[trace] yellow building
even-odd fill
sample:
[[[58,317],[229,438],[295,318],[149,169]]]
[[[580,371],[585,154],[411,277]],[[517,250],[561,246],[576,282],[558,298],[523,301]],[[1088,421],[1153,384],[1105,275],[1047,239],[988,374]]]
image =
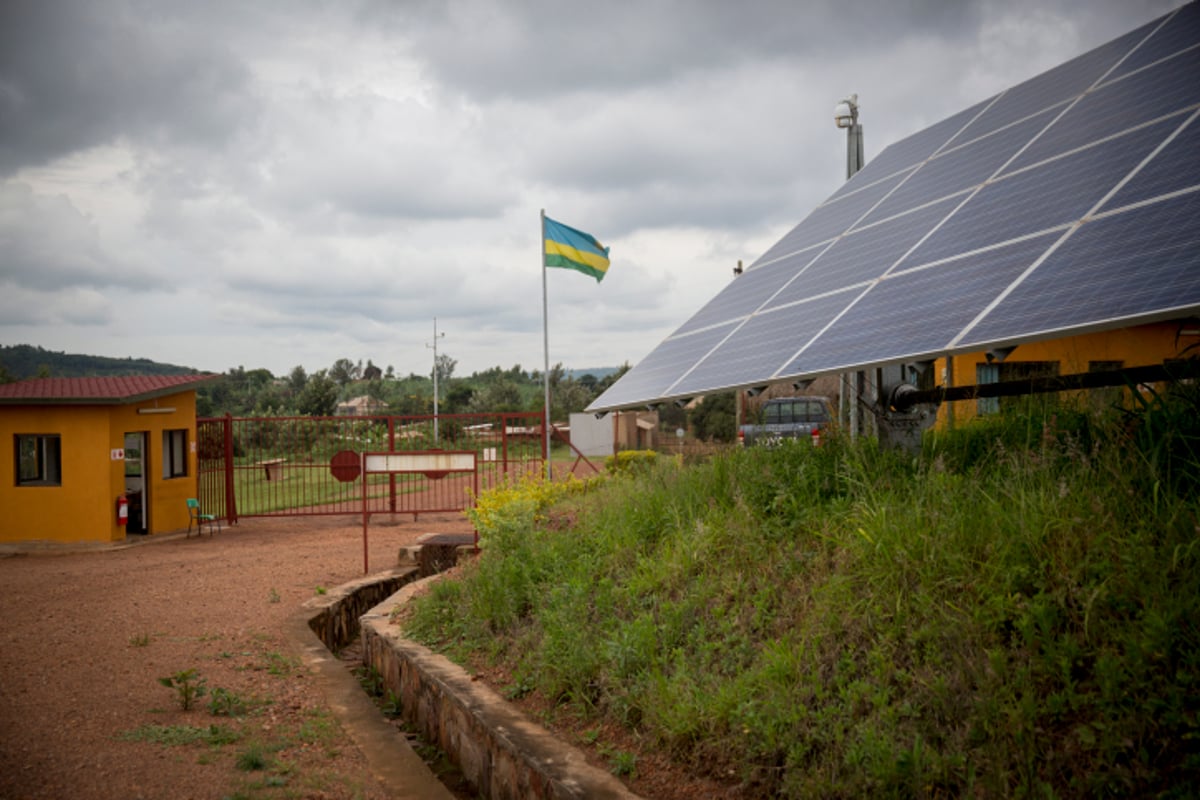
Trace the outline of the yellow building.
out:
[[[195,385],[218,376],[210,375],[31,379],[0,386],[0,542],[113,542],[123,540],[127,534],[154,534],[188,528],[186,499],[197,495],[196,410]],[[128,515],[125,525],[118,518],[119,500],[124,496]]]
[[[1117,370],[1162,364],[1196,355],[1200,344],[1200,322],[1192,319],[1156,323],[1023,344],[1002,352],[977,353],[938,359],[935,364],[934,383],[948,388]],[[999,411],[1001,398],[980,398],[946,403],[939,410],[939,424],[959,424],[976,416]],[[1112,403],[1126,389],[1116,387],[1091,391],[1091,400],[1098,408]]]

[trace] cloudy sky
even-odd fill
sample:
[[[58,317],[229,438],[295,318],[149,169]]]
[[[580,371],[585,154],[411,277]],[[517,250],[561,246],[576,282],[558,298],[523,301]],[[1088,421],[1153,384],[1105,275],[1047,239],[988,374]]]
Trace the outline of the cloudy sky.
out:
[[[749,264],[845,180],[845,135],[833,123],[833,106],[851,92],[858,93],[868,161],[890,143],[1177,7],[1180,0],[745,0],[615,0],[608,2],[445,0],[227,0],[3,0],[0,4],[0,343],[116,357],[142,357],[219,372],[236,367],[316,371],[343,357],[428,374],[436,316],[439,352],[458,360],[457,375],[496,366],[541,369],[543,360],[539,211],[594,235],[611,248],[612,267],[602,284],[567,270],[549,270],[550,362],[578,368],[635,364],[727,283],[739,258]]]

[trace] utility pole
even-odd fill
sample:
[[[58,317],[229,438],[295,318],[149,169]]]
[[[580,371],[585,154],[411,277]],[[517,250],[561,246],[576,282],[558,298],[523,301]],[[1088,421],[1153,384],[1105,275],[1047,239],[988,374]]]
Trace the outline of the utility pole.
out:
[[[437,328],[437,320],[435,316],[434,321],[434,335],[432,344],[426,343],[426,348],[432,348],[433,352],[433,403],[434,421],[433,430],[435,443],[439,441],[438,424],[439,391],[438,384],[438,373],[439,369],[437,347],[438,339],[445,336],[444,332],[439,334]]]

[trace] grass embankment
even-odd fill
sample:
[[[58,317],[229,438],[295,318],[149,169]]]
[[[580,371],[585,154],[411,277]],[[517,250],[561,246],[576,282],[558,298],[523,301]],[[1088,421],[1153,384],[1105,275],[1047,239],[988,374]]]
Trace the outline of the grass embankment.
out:
[[[407,623],[409,634],[461,660],[481,657],[504,663],[515,677],[510,693],[538,692],[577,711],[616,719],[696,771],[741,779],[747,796],[1196,796],[1200,791],[1200,504],[1200,394],[1155,402],[1106,426],[1079,412],[1060,409],[984,422],[936,440],[918,460],[833,438],[816,450],[807,444],[741,451],[684,469],[667,460],[570,492],[535,484],[484,495],[475,513],[484,550],[460,581],[438,583]]]

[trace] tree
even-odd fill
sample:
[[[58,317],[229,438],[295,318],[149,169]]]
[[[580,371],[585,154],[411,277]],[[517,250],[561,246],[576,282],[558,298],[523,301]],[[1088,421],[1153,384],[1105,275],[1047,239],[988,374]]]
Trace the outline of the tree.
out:
[[[308,376],[305,369],[302,365],[297,365],[291,371],[287,379],[288,386],[294,395],[298,395],[303,391],[308,380]]]
[[[361,369],[348,359],[344,358],[338,358],[328,371],[328,377],[339,386],[344,386],[357,379],[361,373]]]
[[[456,360],[444,354],[440,354],[436,356],[434,368],[436,371],[436,377],[438,382],[441,387],[447,386],[452,376],[457,364]]]
[[[367,365],[362,372],[362,379],[369,381],[376,381],[382,378],[382,370],[377,366],[373,364],[372,360],[368,359]]]
[[[520,390],[517,384],[510,380],[503,378],[490,383],[471,398],[471,410],[477,412],[514,412],[521,411],[522,397]]]
[[[736,438],[735,394],[730,392],[707,395],[692,411],[690,416],[692,425],[697,437],[703,440],[730,442]]]
[[[325,370],[320,370],[310,377],[297,403],[297,407],[301,414],[313,416],[331,416],[336,412],[338,393],[338,386]]]
[[[472,398],[475,392],[473,388],[464,384],[454,386],[447,394],[445,401],[445,413],[461,413],[466,411],[471,405]]]
[[[572,379],[568,379],[559,382],[551,391],[551,419],[556,420],[567,420],[570,413],[582,411],[592,398],[592,394],[579,382]]]

